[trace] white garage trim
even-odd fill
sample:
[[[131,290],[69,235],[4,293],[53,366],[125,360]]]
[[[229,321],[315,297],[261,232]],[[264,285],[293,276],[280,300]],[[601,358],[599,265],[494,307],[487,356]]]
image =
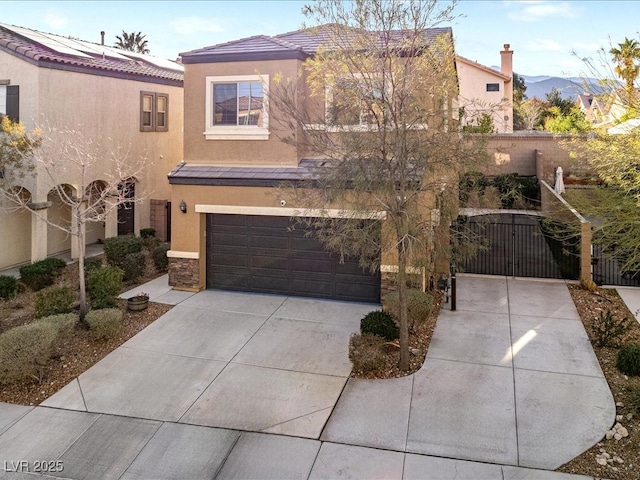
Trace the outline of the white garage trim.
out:
[[[233,214],[242,215],[277,216],[288,217],[317,217],[340,218],[354,218],[374,220],[384,220],[386,217],[386,212],[382,211],[364,211],[362,212],[338,209],[304,209],[284,207],[268,207],[224,205],[211,205],[195,204],[195,213]]]
[[[167,252],[167,257],[170,258],[176,258],[193,259],[197,259],[201,258],[199,252],[180,251],[170,250],[168,251]]]

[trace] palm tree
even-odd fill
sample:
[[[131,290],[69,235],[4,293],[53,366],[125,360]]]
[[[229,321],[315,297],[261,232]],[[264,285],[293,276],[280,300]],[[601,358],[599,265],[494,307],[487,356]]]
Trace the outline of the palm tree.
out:
[[[142,35],[141,32],[133,32],[129,34],[123,30],[122,36],[116,35],[117,42],[113,45],[117,48],[130,51],[145,54],[151,53],[148,47],[148,42],[145,38],[145,35]]]
[[[626,84],[626,88],[629,98],[632,107],[635,94],[634,82],[638,78],[640,71],[640,67],[635,63],[640,57],[640,44],[635,40],[625,38],[624,42],[618,44],[619,49],[615,47],[611,48],[610,53],[617,64],[615,68],[616,73]]]

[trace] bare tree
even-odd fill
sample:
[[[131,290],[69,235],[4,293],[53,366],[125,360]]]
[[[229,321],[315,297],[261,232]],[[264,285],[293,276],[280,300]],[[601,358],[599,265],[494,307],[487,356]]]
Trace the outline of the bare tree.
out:
[[[0,197],[8,203],[8,208],[28,210],[51,226],[64,232],[76,242],[79,266],[78,270],[80,293],[80,316],[82,320],[89,309],[86,295],[84,266],[87,225],[93,222],[105,222],[110,215],[115,215],[118,206],[127,203],[139,203],[145,195],[137,190],[134,195],[130,195],[129,189],[134,182],[141,177],[149,166],[146,158],[137,158],[132,155],[129,148],[121,146],[109,138],[96,138],[78,130],[46,127],[33,134],[23,133],[24,141],[33,141],[33,148],[17,148],[17,144],[3,152],[3,157],[12,161],[2,163],[5,167],[0,182]],[[36,184],[43,185],[65,206],[69,208],[72,222],[50,218],[34,205],[29,186],[33,192],[37,190]]]
[[[324,39],[316,54],[305,62],[297,78],[277,78],[268,95],[275,112],[273,117],[282,139],[297,146],[308,157],[321,159],[306,188],[297,188],[293,194],[300,208],[338,208],[340,220],[323,215],[308,219],[307,223],[327,248],[340,254],[358,257],[362,266],[374,270],[380,267],[380,253],[397,265],[397,283],[400,307],[400,370],[409,369],[407,305],[407,273],[423,267],[433,273],[436,253],[441,251],[436,244],[439,226],[446,227],[456,215],[458,174],[471,161],[478,161],[485,156],[483,147],[460,137],[457,124],[457,81],[452,38],[449,29],[431,29],[452,19],[454,2],[372,0],[364,2],[345,2],[338,0],[322,0],[306,8],[307,17],[322,26],[309,29],[309,34]]]

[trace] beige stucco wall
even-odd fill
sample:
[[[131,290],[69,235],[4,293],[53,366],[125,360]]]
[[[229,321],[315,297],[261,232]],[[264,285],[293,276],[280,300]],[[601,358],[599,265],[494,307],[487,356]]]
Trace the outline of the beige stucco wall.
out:
[[[521,175],[536,175],[540,173],[540,178],[547,181],[553,182],[555,169],[559,166],[563,168],[564,175],[581,174],[584,170],[579,159],[571,159],[568,151],[561,146],[561,142],[572,137],[559,135],[523,133],[517,133],[506,135],[487,135],[487,151],[489,155],[489,162],[485,165],[478,165],[477,169],[488,175],[495,175],[503,173],[517,173]]]
[[[459,58],[456,64],[459,82],[459,106],[465,108],[466,118],[461,120],[462,125],[466,125],[470,119],[476,119],[484,113],[489,113],[493,118],[494,126],[498,133],[510,133],[513,129],[512,107],[509,100],[504,99],[507,91],[504,78],[497,72],[493,73],[473,65]],[[498,83],[500,90],[496,92],[486,92],[486,83]]]
[[[84,137],[94,139],[104,160],[97,163],[84,181],[70,173],[55,169],[54,176],[61,182],[79,187],[95,180],[108,180],[110,165],[107,159],[116,146],[128,151],[128,158],[144,157],[148,166],[137,178],[136,192],[141,194],[144,200],[136,205],[136,230],[150,226],[150,199],[169,199],[170,193],[167,175],[183,158],[183,89],[180,87],[37,67],[4,52],[0,52],[0,79],[9,79],[12,85],[20,85],[20,120],[29,130],[40,125],[45,132],[51,127],[81,131]],[[140,91],[169,94],[169,132],[140,132]],[[45,202],[54,182],[40,171],[39,174],[26,179],[23,184],[32,194],[32,201]],[[0,252],[18,243],[14,236],[23,235],[26,229],[5,229],[6,215],[0,218],[0,229],[3,233],[0,239]],[[49,239],[44,242],[48,253],[70,249],[70,239],[62,239],[60,234],[48,228]],[[24,252],[7,255],[0,254],[0,269],[25,261]],[[88,244],[104,237],[104,224],[88,225]],[[28,245],[32,239],[21,237],[19,241]],[[51,215],[70,215],[53,209]]]
[[[241,166],[274,165],[298,165],[298,154],[295,147],[282,143],[278,133],[278,119],[280,115],[273,102],[269,106],[269,126],[270,134],[268,140],[207,140],[203,134],[205,130],[206,94],[206,76],[270,75],[270,88],[274,87],[274,76],[279,73],[285,78],[296,78],[297,72],[300,62],[295,60],[198,64],[185,64],[184,103],[188,114],[185,118],[184,130],[185,160],[191,164],[230,165]]]

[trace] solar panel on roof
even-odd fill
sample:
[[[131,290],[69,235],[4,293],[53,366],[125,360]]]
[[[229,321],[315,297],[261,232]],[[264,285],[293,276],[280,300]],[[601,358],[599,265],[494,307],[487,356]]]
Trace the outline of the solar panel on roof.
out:
[[[6,25],[4,24],[0,24],[4,27],[17,33],[58,53],[87,58],[92,58],[92,57],[76,49],[63,44],[57,39],[63,37],[54,38],[54,36],[48,36],[42,33],[20,27]]]
[[[131,58],[136,58],[141,59],[158,67],[163,68],[170,69],[182,72],[183,71],[183,67],[175,62],[165,59],[154,57],[150,55],[141,54],[136,52],[130,52],[128,51],[124,54]]]

